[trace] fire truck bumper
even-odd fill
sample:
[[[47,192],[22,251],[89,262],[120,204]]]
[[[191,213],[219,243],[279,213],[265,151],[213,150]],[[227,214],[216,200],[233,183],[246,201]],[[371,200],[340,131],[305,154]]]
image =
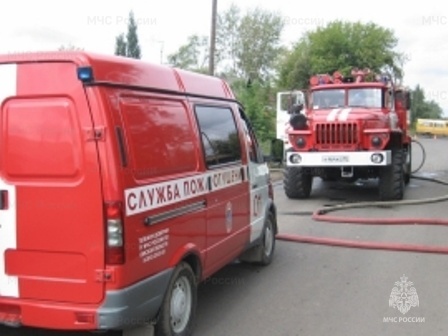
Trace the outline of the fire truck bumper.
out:
[[[353,166],[386,166],[391,164],[391,151],[374,151],[352,152],[287,152],[286,162],[288,167],[330,167]]]

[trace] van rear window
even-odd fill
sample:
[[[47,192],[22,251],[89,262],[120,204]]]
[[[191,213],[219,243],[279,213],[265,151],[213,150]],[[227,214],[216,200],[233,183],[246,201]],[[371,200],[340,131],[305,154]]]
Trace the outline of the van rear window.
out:
[[[126,125],[125,135],[130,146],[130,159],[134,169],[135,178],[144,179],[195,171],[197,167],[197,162],[192,127],[185,107],[182,102],[135,96],[121,97],[120,106]]]
[[[207,165],[209,168],[214,166],[241,161],[241,148],[235,121],[231,108],[211,106],[195,106],[196,115],[199,125]]]
[[[2,139],[1,143],[3,160],[3,166],[7,175],[14,180],[24,180],[28,181],[45,179],[47,181],[52,179],[65,180],[70,180],[78,177],[81,170],[82,160],[81,141],[78,124],[76,118],[76,109],[71,100],[60,97],[45,97],[41,98],[24,98],[10,100],[2,110]]]

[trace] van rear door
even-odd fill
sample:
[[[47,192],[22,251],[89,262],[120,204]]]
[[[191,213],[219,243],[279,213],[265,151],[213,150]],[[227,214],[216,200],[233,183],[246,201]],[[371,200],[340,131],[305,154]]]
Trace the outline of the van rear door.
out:
[[[96,143],[91,137],[93,127],[91,113],[82,84],[77,77],[76,65],[68,62],[39,63],[0,64],[0,254],[0,297],[10,297],[39,300],[79,303],[97,303],[103,299],[104,284],[96,278],[104,267],[104,234],[102,196]]]

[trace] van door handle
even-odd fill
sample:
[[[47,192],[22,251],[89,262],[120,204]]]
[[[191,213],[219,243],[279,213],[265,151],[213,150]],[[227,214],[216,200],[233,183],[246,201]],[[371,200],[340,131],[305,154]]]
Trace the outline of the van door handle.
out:
[[[8,205],[8,191],[6,190],[0,190],[0,210],[4,210],[7,209]]]
[[[252,189],[254,189],[258,187],[258,184],[253,184],[252,187]]]

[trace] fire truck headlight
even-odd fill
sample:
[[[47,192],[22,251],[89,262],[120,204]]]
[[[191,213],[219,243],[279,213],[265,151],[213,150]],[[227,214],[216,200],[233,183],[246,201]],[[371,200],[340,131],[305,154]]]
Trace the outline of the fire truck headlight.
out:
[[[380,147],[382,143],[382,139],[380,137],[376,136],[374,136],[371,140],[371,142],[372,146],[376,147]]]
[[[299,137],[298,139],[297,137],[296,144],[299,148],[302,148],[306,146],[306,141],[304,137]]]
[[[294,164],[300,164],[301,162],[301,156],[298,154],[294,154],[290,156],[290,162]]]
[[[384,160],[384,156],[380,153],[373,153],[371,157],[371,161],[376,164],[380,164]]]

